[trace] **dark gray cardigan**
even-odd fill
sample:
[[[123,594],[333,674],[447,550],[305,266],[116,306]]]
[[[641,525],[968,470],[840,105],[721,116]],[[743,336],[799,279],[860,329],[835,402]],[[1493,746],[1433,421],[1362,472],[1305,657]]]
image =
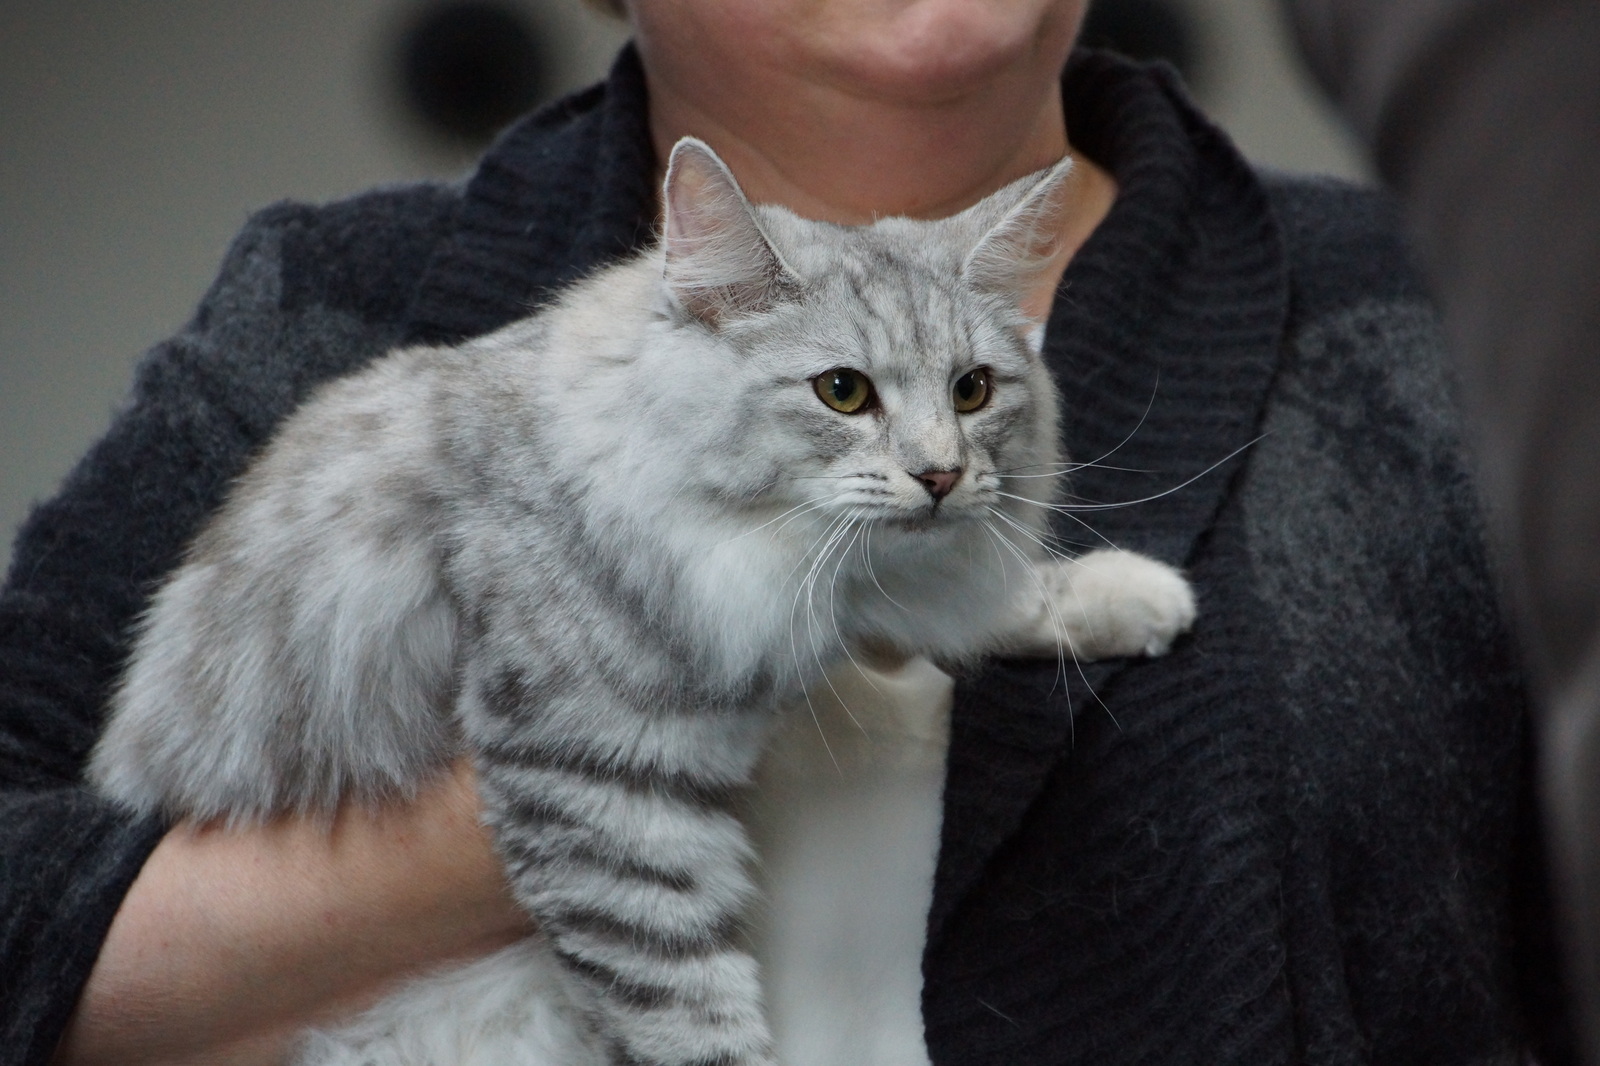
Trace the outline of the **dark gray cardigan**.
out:
[[[1164,73],[1085,54],[1067,70],[1065,94],[1075,144],[1114,173],[1121,191],[1112,213],[1070,265],[1048,331],[1074,458],[1106,460],[1074,476],[1075,499],[1105,505],[1058,529],[1071,544],[1111,541],[1187,567],[1203,611],[1196,632],[1160,661],[1099,663],[1062,683],[1053,668],[1001,663],[959,683],[925,975],[926,1036],[935,1063],[1510,1063],[1529,1032],[1519,995],[1515,893],[1525,756],[1522,694],[1492,593],[1432,312],[1380,201],[1346,185],[1255,174]],[[638,62],[626,52],[608,83],[549,108],[507,133],[465,187],[408,186],[320,208],[286,204],[262,212],[239,237],[190,326],[148,356],[114,428],[22,530],[0,611],[0,1062],[48,1060],[121,898],[162,829],[120,817],[77,785],[133,617],[249,456],[308,391],[403,341],[446,341],[486,331],[522,314],[555,288],[650,239],[655,171]]]

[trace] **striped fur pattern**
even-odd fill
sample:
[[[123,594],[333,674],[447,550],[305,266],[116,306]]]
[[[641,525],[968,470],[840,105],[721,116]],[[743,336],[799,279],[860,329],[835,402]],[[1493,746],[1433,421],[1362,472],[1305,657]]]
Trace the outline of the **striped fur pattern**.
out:
[[[740,916],[751,900],[750,848],[734,810],[777,710],[857,647],[963,662],[994,648],[1087,656],[1160,652],[1194,617],[1187,584],[1167,566],[1120,552],[1049,562],[1039,547],[1057,470],[1057,395],[1037,352],[1041,325],[1018,310],[1048,256],[1070,164],[1065,162],[940,223],[892,219],[855,229],[804,221],[776,207],[752,207],[709,147],[687,140],[674,151],[665,188],[666,224],[661,245],[573,287],[549,310],[461,347],[401,350],[322,392],[290,419],[153,602],[90,771],[96,787],[138,810],[237,822],[407,794],[464,750],[476,759],[487,816],[517,899],[540,924],[537,941],[419,985],[345,1029],[308,1040],[305,1063],[523,1062],[754,1066],[774,1062],[755,963],[740,944]],[[814,380],[844,366],[871,379],[872,405],[851,415],[824,404]],[[992,394],[976,411],[955,410],[952,383],[982,367]]]

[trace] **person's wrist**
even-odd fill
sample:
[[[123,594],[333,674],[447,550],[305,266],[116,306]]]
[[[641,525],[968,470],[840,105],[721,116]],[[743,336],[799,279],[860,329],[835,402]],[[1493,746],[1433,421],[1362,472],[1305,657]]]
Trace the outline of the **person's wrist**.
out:
[[[57,1057],[59,1064],[98,1063],[273,1062],[300,1028],[338,1021],[377,1001],[400,981],[453,961],[481,956],[529,934],[532,925],[512,902],[487,829],[482,825],[473,771],[463,760],[426,786],[411,803],[344,809],[332,821],[291,817],[239,830],[179,825],[159,844],[120,908]]]

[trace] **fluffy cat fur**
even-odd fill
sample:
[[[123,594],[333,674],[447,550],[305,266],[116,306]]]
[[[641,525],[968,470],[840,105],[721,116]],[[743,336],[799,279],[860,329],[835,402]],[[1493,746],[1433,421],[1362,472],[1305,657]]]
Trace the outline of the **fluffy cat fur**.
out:
[[[406,795],[464,750],[476,760],[485,811],[517,900],[539,923],[539,938],[414,985],[340,1031],[308,1035],[301,1063],[504,1063],[764,1066],[774,1060],[755,963],[740,945],[739,918],[751,896],[748,841],[733,811],[777,708],[858,648],[964,663],[992,650],[1087,657],[1160,653],[1195,617],[1188,584],[1166,565],[1115,550],[1059,562],[1040,549],[1059,459],[1057,394],[1038,352],[1043,323],[1021,310],[1044,272],[1063,208],[1067,161],[942,222],[889,218],[859,229],[806,221],[776,206],[752,206],[710,148],[686,139],[669,161],[661,244],[573,287],[546,311],[458,347],[399,350],[306,403],[241,480],[145,617],[89,777],[102,792],[141,812],[238,822]],[[859,380],[870,382],[854,414],[834,408]]]

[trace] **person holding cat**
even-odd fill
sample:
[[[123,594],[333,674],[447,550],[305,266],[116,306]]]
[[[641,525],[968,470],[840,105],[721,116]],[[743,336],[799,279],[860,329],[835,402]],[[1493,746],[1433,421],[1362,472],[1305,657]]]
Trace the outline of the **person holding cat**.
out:
[[[565,286],[652,240],[662,163],[683,134],[709,142],[751,199],[845,225],[887,216],[944,217],[1071,154],[1055,267],[1034,295],[1062,405],[1070,494],[1090,528],[1056,526],[1080,550],[1108,541],[1185,568],[1202,605],[1195,630],[1159,659],[1110,659],[1061,674],[1057,664],[1000,659],[944,688],[947,746],[926,885],[907,897],[926,933],[909,965],[921,1026],[885,1018],[896,1061],[1506,1062],[1547,1039],[1524,1020],[1517,950],[1544,919],[1538,899],[1519,893],[1526,758],[1521,682],[1498,613],[1441,365],[1437,325],[1382,202],[1348,186],[1256,173],[1165,72],[1074,49],[1082,1],[834,3],[632,0],[634,40],[603,85],[544,109],[507,132],[465,185],[391,188],[330,206],[266,210],[240,236],[191,326],[151,354],[113,430],[23,530],[0,607],[0,706],[5,707],[4,1048],[10,1062],[280,1062],[302,1029],[350,1017],[409,977],[516,942],[531,930],[510,900],[464,763],[408,803],[230,831],[130,819],[80,786],[137,615],[248,459],[311,391],[406,343],[456,344],[500,328]]]

